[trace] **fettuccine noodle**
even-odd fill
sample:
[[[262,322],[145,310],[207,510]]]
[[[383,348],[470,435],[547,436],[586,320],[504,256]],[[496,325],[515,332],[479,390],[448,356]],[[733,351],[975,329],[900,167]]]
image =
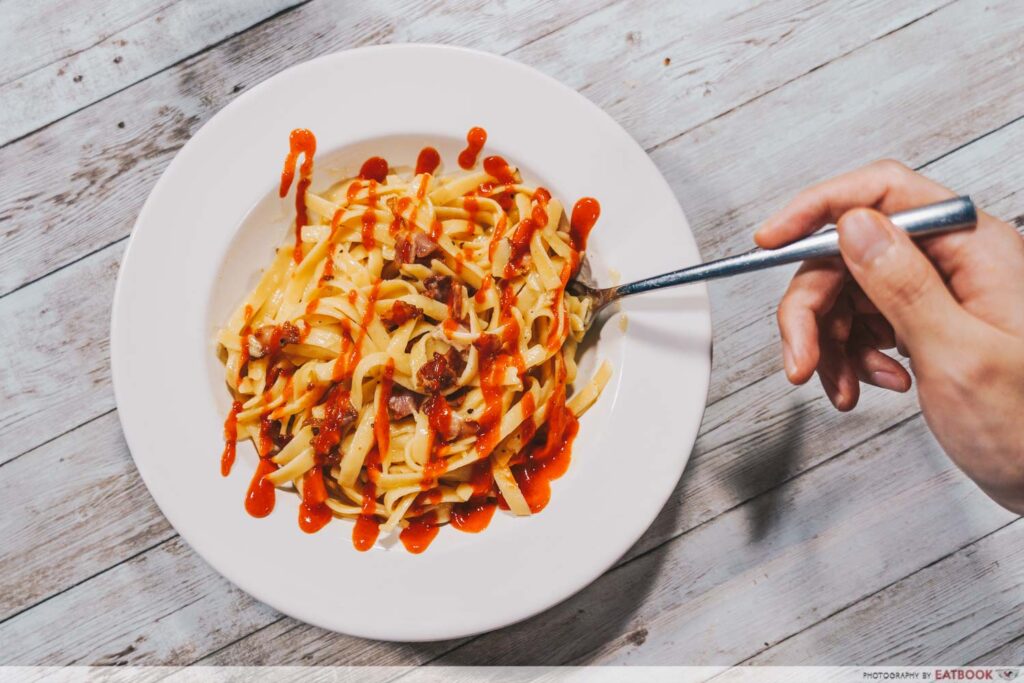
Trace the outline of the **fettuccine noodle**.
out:
[[[570,398],[566,389],[577,381],[576,351],[584,333],[585,303],[565,291],[575,273],[600,208],[595,199],[580,199],[567,221],[561,203],[543,188],[524,185],[519,171],[495,155],[474,167],[487,133],[476,127],[458,161],[468,172],[435,176],[440,156],[429,146],[421,152],[414,173],[397,173],[379,156],[367,160],[357,178],[346,179],[321,192],[310,191],[316,140],[309,130],[293,130],[279,190],[285,198],[298,171],[294,221],[287,241],[216,337],[234,402],[226,422],[222,474],[231,472],[237,439],[252,439],[260,458],[245,503],[250,514],[263,517],[273,509],[275,488],[292,487],[301,497],[299,525],[311,533],[337,516],[354,520],[353,542],[360,551],[373,546],[380,532],[398,531],[407,550],[421,553],[445,523],[471,533],[486,528],[498,505],[520,516],[538,512],[548,503],[551,481],[566,471],[579,416],[596,401],[612,372],[607,362]]]

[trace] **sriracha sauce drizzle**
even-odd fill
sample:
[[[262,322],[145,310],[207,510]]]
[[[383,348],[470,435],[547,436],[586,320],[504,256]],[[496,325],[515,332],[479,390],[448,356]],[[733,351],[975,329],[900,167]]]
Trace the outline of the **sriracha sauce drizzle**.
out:
[[[484,247],[493,261],[498,247],[509,248],[504,272],[486,273],[470,299],[480,305],[498,298],[489,327],[497,332],[482,332],[475,340],[483,405],[467,418],[455,413],[464,399],[464,390],[430,392],[416,407],[426,418],[431,436],[419,480],[420,491],[408,508],[399,539],[410,553],[423,553],[446,522],[459,531],[476,534],[488,527],[497,508],[508,508],[495,483],[490,456],[498,444],[509,375],[514,374],[528,385],[516,313],[517,297],[512,281],[527,264],[534,235],[547,229],[550,192],[539,186],[530,199],[529,213],[513,224],[507,214],[515,207],[518,171],[498,154],[483,158],[482,168],[490,178],[461,198],[470,225],[477,223],[481,197],[492,197],[503,208]],[[331,365],[330,383],[317,389],[311,381],[302,391],[312,392],[319,411],[296,423],[274,398],[277,394],[287,406],[293,399],[292,379],[298,369],[291,356],[280,352],[287,343],[303,343],[313,327],[307,320],[252,327],[253,309],[247,305],[241,332],[236,391],[252,354],[264,371],[262,404],[276,407],[262,409],[256,441],[259,460],[245,497],[245,509],[253,517],[269,516],[275,505],[275,486],[265,478],[279,468],[271,458],[288,440],[287,425],[312,424],[313,466],[302,475],[298,523],[303,532],[316,533],[333,519],[327,483],[337,491],[337,482],[324,480],[340,462],[342,438],[358,417],[360,406],[352,406],[350,385],[371,325],[375,325],[382,281],[379,277],[368,289],[337,292],[333,258],[344,212],[365,196],[366,207],[358,228],[366,252],[377,248],[379,234],[388,249],[394,236],[397,263],[424,263],[411,244],[419,207],[408,197],[393,198],[386,184],[390,166],[382,156],[366,158],[331,221],[326,263],[305,308],[307,316],[317,313],[320,296],[344,297],[355,309],[365,291],[365,308],[360,319],[340,319],[340,352]],[[550,500],[550,483],[566,473],[579,422],[566,403],[566,362],[555,354],[554,391],[542,406],[545,422],[537,420],[536,387],[522,393],[517,407],[523,415],[516,436],[524,446],[507,462],[532,514],[543,510]],[[389,357],[380,372],[373,410],[373,442],[353,487],[361,505],[352,530],[352,545],[362,553],[374,546],[386,513],[377,501],[383,461],[390,463],[391,400],[395,391],[395,360]],[[543,345],[556,352],[570,331],[564,305],[565,288],[578,267],[591,231],[600,215],[600,203],[585,196],[575,203],[570,215],[567,251],[552,298],[554,313]],[[297,175],[293,259],[297,265],[304,259],[301,228],[309,223],[306,196],[312,176],[317,140],[311,131],[300,127],[291,132],[278,193],[285,198]],[[438,480],[446,473],[453,442],[475,434],[476,461],[456,489],[466,501],[452,502],[446,519],[437,508],[451,489]],[[239,417],[244,402],[235,400],[225,421],[221,471],[227,477],[235,460]],[[448,317],[440,325],[444,336],[453,340],[466,319],[461,306],[466,286],[456,279],[447,298]],[[457,159],[460,168],[473,169],[487,141],[487,130],[473,126]],[[423,310],[398,299],[381,320],[391,328],[424,314]],[[415,175],[436,174],[442,160],[436,148],[426,145],[416,157]],[[395,217],[385,233],[377,233],[377,208],[381,191]],[[446,261],[458,277],[473,259],[475,248],[462,248]],[[436,246],[446,231],[437,217],[425,231]],[[422,177],[414,195],[423,203],[429,178]],[[409,398],[406,388],[399,390],[395,406]]]
[[[438,152],[435,148],[429,146],[423,148],[419,153],[415,168],[415,174],[418,175],[424,173],[434,174],[440,163],[440,156]]]
[[[301,227],[308,223],[308,219],[305,195],[311,181],[313,166],[313,160],[316,149],[316,139],[313,133],[307,129],[299,129],[292,130],[289,139],[289,152],[286,157],[280,181],[279,194],[282,198],[286,196],[293,182],[298,155],[302,154],[304,158],[299,171],[300,177],[297,185],[295,202],[296,208],[295,231],[295,241],[293,256],[295,262],[299,263],[302,258]]]
[[[485,145],[487,138],[487,134],[486,130],[480,127],[473,127],[468,132],[466,137],[467,143],[467,147],[458,155],[458,162],[461,168],[468,170],[472,168],[476,163],[478,155]]]

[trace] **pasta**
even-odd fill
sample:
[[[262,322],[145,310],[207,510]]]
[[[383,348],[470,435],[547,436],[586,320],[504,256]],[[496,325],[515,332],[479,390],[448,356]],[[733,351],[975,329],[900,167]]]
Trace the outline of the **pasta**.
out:
[[[244,505],[253,516],[265,516],[273,510],[275,488],[293,488],[301,498],[299,524],[304,531],[316,532],[336,516],[354,520],[353,543],[362,552],[373,546],[379,534],[398,530],[407,550],[422,553],[444,524],[472,533],[486,528],[498,505],[516,515],[536,514],[549,502],[550,482],[566,471],[580,415],[595,402],[612,373],[607,362],[570,398],[566,392],[577,380],[576,351],[585,331],[586,304],[564,290],[577,269],[600,207],[595,199],[580,199],[567,221],[561,203],[543,188],[524,185],[519,171],[495,155],[475,167],[487,133],[474,127],[458,160],[467,173],[435,176],[441,156],[431,147],[423,148],[412,173],[399,173],[378,156],[367,160],[358,175],[318,192],[310,191],[316,140],[308,129],[293,130],[280,185],[281,197],[288,195],[298,169],[294,221],[287,241],[215,338],[234,400],[224,427],[223,476],[231,471],[238,439],[252,439],[260,458]]]

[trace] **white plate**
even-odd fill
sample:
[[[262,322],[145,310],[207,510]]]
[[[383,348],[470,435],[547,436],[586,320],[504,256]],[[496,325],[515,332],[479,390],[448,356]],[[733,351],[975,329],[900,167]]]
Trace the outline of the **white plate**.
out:
[[[497,628],[536,614],[571,595],[599,576],[643,534],[672,492],[687,462],[702,417],[710,371],[710,318],[706,289],[699,285],[627,302],[628,329],[624,334],[616,316],[604,326],[580,368],[585,378],[601,357],[612,361],[615,375],[597,404],[583,419],[568,473],[552,485],[552,503],[538,515],[522,519],[499,513],[485,533],[466,534],[445,528],[424,555],[410,555],[399,545],[358,553],[352,548],[350,522],[337,519],[314,536],[297,527],[297,496],[281,492],[271,516],[254,520],[243,509],[244,494],[257,460],[253,448],[240,443],[238,461],[228,479],[219,474],[223,420],[231,404],[213,342],[214,332],[254,282],[288,229],[293,204],[274,195],[291,128],[309,127],[319,138],[313,189],[322,188],[343,173],[354,174],[363,159],[377,153],[395,164],[413,164],[420,147],[433,144],[443,155],[442,171],[459,172],[454,159],[470,126],[484,126],[489,135],[485,152],[502,154],[568,205],[585,194],[599,198],[603,211],[589,245],[596,276],[607,285],[611,265],[627,280],[697,263],[700,256],[682,211],[654,164],[622,128],[584,97],[530,68],[493,55],[448,47],[408,45],[366,48],[329,55],[289,69],[245,93],[205,124],[177,155],[151,193],[137,221],[117,281],[111,332],[113,379],[122,426],[139,471],[158,505],[183,538],[220,573],[249,593],[284,613],[318,626],[362,637],[408,641],[454,638]]]

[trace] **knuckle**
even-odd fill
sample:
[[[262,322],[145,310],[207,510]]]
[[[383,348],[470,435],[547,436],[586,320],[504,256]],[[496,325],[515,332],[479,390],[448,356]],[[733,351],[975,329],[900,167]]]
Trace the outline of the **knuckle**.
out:
[[[912,308],[918,305],[927,295],[932,282],[928,272],[923,267],[906,267],[893,271],[888,286],[891,298],[900,305],[907,308]]]
[[[899,161],[891,158],[884,158],[877,161],[873,164],[876,168],[894,177],[901,177],[911,170],[906,165]]]

